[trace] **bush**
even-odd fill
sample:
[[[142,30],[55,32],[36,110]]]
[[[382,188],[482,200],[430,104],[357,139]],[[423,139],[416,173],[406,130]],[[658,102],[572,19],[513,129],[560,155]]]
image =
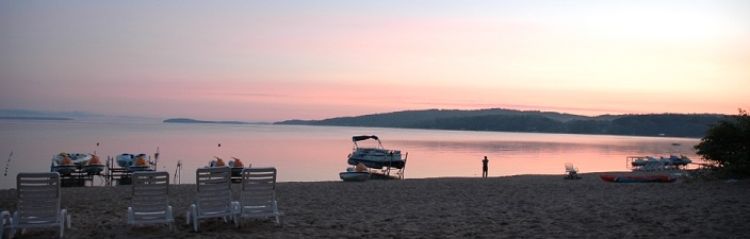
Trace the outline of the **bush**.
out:
[[[716,164],[724,172],[732,175],[745,177],[750,176],[750,117],[746,111],[740,109],[738,115],[734,116],[730,116],[720,121],[706,132],[708,133],[702,138],[700,143],[694,147],[697,151],[697,154],[702,156],[705,159]]]

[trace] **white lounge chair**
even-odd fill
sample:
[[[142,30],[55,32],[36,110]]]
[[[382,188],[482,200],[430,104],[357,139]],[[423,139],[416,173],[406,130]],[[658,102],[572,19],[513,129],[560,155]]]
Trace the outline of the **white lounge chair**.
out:
[[[236,210],[239,214],[239,219],[235,222],[238,228],[241,223],[241,219],[247,218],[262,219],[273,218],[278,226],[282,224],[280,218],[281,214],[278,209],[275,191],[275,187],[277,170],[274,168],[247,168],[242,171],[242,188],[240,197],[240,201],[235,204]]]
[[[578,179],[582,178],[578,175],[578,169],[575,167],[570,163],[566,163],[565,166],[565,171],[567,175],[566,175],[565,179]]]
[[[17,209],[10,220],[10,228],[9,238],[13,238],[17,230],[21,228],[22,232],[27,228],[44,227],[59,227],[59,237],[63,238],[65,227],[70,228],[70,216],[65,209],[61,209],[60,175],[56,172],[48,173],[19,173],[17,176]]]
[[[130,206],[128,208],[128,214],[127,223],[131,225],[154,224],[168,224],[170,231],[172,230],[174,220],[172,212],[172,208],[169,204],[168,199],[169,175],[167,172],[156,172],[140,171],[132,173],[132,197]]]
[[[196,174],[197,195],[194,202],[190,207],[186,214],[186,219],[188,224],[192,223],[194,231],[198,232],[200,223],[199,220],[206,218],[223,218],[226,223],[229,217],[234,221],[236,215],[232,200],[231,181],[231,171],[229,167],[216,167],[214,168],[205,168],[197,169]]]

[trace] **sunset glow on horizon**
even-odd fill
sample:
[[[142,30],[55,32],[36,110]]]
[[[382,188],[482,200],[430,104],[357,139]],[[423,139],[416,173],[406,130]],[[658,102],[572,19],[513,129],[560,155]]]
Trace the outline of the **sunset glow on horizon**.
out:
[[[87,1],[58,2],[0,1],[0,109],[25,109],[51,111],[82,111],[118,115],[273,121],[289,119],[316,119],[405,110],[438,108],[447,109],[505,108],[552,111],[591,115],[627,113],[736,113],[738,108],[750,109],[750,1],[597,1],[325,1],[321,2],[291,1],[252,2],[236,1],[209,2],[195,1],[156,2],[143,1],[107,2]]]

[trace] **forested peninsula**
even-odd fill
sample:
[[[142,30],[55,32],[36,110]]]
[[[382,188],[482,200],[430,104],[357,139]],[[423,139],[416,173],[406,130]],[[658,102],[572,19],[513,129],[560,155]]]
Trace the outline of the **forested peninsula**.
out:
[[[455,110],[428,109],[430,110],[416,110],[374,114],[348,117],[340,117],[318,120],[291,120],[276,122],[275,124],[378,127],[456,130],[555,133],[624,135],[645,136],[685,137],[702,137],[710,127],[726,116],[718,114],[677,114],[673,113],[655,114],[637,114],[615,115],[586,116],[554,112],[532,111],[525,111],[506,109]]]

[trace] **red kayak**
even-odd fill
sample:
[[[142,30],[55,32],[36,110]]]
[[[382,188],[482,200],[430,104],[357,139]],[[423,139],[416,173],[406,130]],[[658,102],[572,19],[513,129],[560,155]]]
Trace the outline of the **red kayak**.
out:
[[[645,183],[650,182],[665,183],[674,182],[677,178],[667,175],[647,175],[637,176],[607,175],[600,175],[600,178],[604,181],[608,182],[627,183]]]

